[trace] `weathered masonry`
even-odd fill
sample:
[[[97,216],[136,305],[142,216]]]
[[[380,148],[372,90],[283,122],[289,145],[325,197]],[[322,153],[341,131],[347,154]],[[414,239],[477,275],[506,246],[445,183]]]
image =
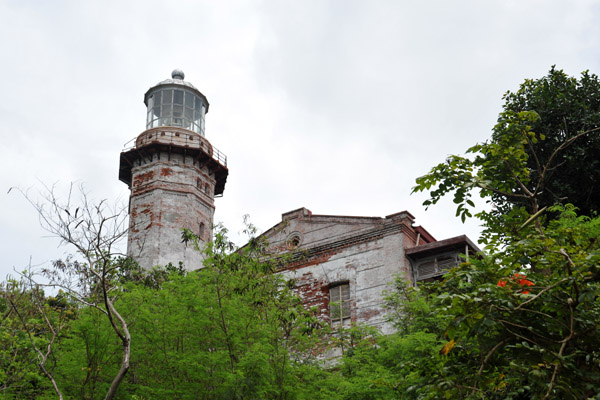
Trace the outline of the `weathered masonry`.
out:
[[[274,250],[280,253],[294,253],[291,261],[283,268],[282,273],[295,280],[297,289],[307,306],[318,308],[321,317],[335,326],[348,325],[353,322],[367,324],[378,328],[384,333],[391,333],[394,329],[385,321],[384,292],[391,289],[390,285],[399,274],[413,283],[419,281],[439,278],[445,271],[460,262],[459,254],[473,254],[480,251],[465,235],[438,241],[422,227],[414,225],[414,218],[407,210],[383,218],[321,215],[314,215],[306,207],[282,214],[282,221],[263,234]]]
[[[211,241],[214,210],[214,197],[222,195],[228,174],[226,157],[210,144],[205,137],[205,117],[209,107],[206,97],[190,83],[186,82],[182,71],[176,69],[172,74],[172,78],[161,82],[147,91],[143,99],[147,109],[146,130],[136,137],[133,147],[122,152],[120,158],[119,179],[128,185],[131,191],[129,205],[130,220],[127,252],[145,268],[171,263],[177,265],[182,261],[187,269],[196,269],[202,266],[202,254],[181,242],[182,229],[186,228],[197,234],[202,242]]]

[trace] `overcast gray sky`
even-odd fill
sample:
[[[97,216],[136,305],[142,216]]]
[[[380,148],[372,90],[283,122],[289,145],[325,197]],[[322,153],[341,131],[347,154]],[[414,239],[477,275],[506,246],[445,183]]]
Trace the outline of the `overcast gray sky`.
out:
[[[40,229],[35,212],[18,193],[6,193],[11,186],[36,189],[43,182],[66,190],[70,182],[83,183],[94,199],[128,199],[128,188],[118,180],[119,154],[126,143],[145,129],[144,92],[178,68],[184,69],[187,79],[206,95],[211,105],[207,118],[206,138],[227,156],[230,173],[223,198],[216,199],[216,217],[235,234],[241,229],[244,213],[263,231],[280,221],[282,212],[305,206],[317,214],[383,216],[407,209],[438,239],[466,233],[475,240],[479,231],[476,221],[460,224],[450,200],[427,211],[421,206],[424,196],[409,195],[415,179],[446,158],[488,138],[502,105],[502,93],[516,89],[525,78],[540,78],[555,64],[573,76],[586,69],[600,74],[600,2],[591,0],[367,1],[296,0],[292,1],[82,1],[0,0],[0,80],[0,132],[2,143],[0,186],[0,277],[29,263],[42,264],[73,250],[60,247]]]

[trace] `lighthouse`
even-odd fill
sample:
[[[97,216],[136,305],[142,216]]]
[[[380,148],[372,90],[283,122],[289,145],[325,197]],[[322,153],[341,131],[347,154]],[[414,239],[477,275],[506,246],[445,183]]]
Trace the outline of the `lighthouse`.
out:
[[[211,240],[215,198],[223,195],[228,172],[226,156],[213,147],[205,137],[205,117],[209,108],[207,98],[193,85],[185,80],[183,71],[175,69],[170,78],[152,87],[145,93],[144,102],[147,108],[146,129],[133,140],[133,146],[124,150],[120,156],[119,179],[130,188],[129,211],[129,231],[127,253],[144,268],[148,269],[158,265],[164,266],[171,263],[177,267],[181,262],[187,270],[202,268],[203,254],[181,240],[183,229],[188,229],[199,237],[201,245]]]

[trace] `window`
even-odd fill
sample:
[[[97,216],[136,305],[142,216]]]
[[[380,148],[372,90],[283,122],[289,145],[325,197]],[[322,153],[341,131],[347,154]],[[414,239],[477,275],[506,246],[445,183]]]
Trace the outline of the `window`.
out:
[[[202,240],[204,240],[205,230],[205,225],[202,221],[199,225],[199,232],[198,237]]]
[[[337,326],[341,326],[350,321],[350,290],[349,283],[341,283],[334,286],[330,286],[329,293],[329,314],[332,325]]]
[[[295,248],[299,246],[300,244],[300,238],[297,236],[293,236],[289,241],[289,243],[290,247]]]
[[[302,239],[301,234],[298,232],[294,232],[289,235],[288,236],[286,240],[286,245],[288,250],[292,250],[295,249],[301,245]]]
[[[448,270],[458,265],[459,263],[458,254],[444,254],[433,257],[430,257],[416,262],[415,275],[415,279],[418,281],[428,281],[437,279],[443,275]]]
[[[147,102],[148,108],[147,125],[147,129],[159,126],[173,126],[182,127],[204,136],[204,121],[206,110],[203,100],[196,94],[183,88],[181,89],[173,89],[157,88],[148,98]]]

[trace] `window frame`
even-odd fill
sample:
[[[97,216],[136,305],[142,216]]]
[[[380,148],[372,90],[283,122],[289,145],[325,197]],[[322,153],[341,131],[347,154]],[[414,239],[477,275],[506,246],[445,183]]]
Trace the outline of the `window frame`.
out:
[[[350,321],[352,312],[351,302],[350,287],[349,281],[339,281],[329,285],[328,296],[329,294],[329,318],[332,326],[344,326],[345,321]]]
[[[451,251],[437,254],[413,261],[413,274],[415,282],[419,282],[433,280],[437,279],[444,275],[448,270],[460,264],[461,260],[457,251]],[[430,271],[423,271],[426,264],[429,270]]]

